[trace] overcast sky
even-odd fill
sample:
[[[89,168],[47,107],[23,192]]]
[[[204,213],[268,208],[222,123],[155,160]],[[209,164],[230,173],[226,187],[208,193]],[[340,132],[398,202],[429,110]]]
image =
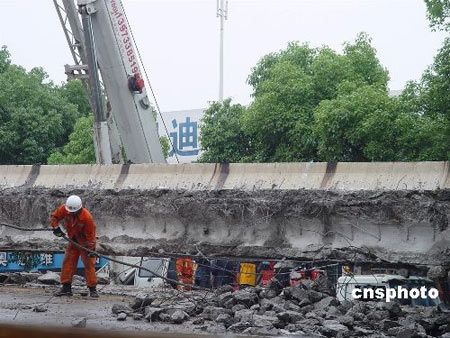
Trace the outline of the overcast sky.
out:
[[[423,0],[229,0],[229,17],[225,29],[225,96],[230,96],[236,101],[243,104],[249,104],[251,89],[245,82],[251,69],[263,55],[285,48],[289,41],[309,42],[313,46],[327,45],[341,52],[343,42],[353,40],[359,31],[369,32],[381,62],[390,70],[390,89],[400,90],[408,80],[418,79],[441,45],[445,35],[431,31],[428,26]],[[206,107],[208,101],[217,100],[218,91],[219,37],[219,21],[216,17],[216,0],[123,0],[124,4],[147,70],[162,110],[167,111]],[[64,64],[73,64],[52,0],[0,0],[0,45],[7,45],[15,62],[29,69],[35,66],[42,66],[56,84],[65,81]]]

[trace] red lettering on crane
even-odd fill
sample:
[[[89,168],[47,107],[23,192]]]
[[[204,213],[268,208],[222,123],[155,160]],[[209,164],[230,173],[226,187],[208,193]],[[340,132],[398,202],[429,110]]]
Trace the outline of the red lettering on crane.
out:
[[[135,79],[136,83],[135,85],[139,92],[141,92],[144,86],[143,80],[141,77],[138,63],[135,61],[137,60],[130,36],[128,25],[121,6],[116,0],[109,0],[110,7],[115,20],[113,20],[113,28],[116,35],[118,39],[119,44],[122,44],[119,47],[122,57],[128,61],[128,68],[127,72],[131,72],[131,76]]]

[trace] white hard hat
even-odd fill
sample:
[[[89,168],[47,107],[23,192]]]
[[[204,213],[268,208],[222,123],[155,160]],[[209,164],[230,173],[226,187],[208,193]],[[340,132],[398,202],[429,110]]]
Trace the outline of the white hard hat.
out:
[[[65,202],[65,207],[68,212],[76,212],[82,208],[82,202],[80,197],[76,195],[72,195],[68,197],[66,203]]]

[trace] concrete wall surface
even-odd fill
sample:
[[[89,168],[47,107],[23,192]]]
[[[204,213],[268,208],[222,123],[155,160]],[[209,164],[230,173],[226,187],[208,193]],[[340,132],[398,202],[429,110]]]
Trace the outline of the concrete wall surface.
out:
[[[339,162],[341,163],[276,163],[242,164],[238,163],[226,164],[180,164],[176,165],[162,164],[109,165],[13,166],[0,166],[0,188],[26,187],[61,188],[85,188],[94,187],[102,189],[143,189],[226,190],[230,189],[249,190],[266,190],[317,189],[350,191],[361,190],[430,190],[450,188],[450,162],[378,162],[356,163]]]

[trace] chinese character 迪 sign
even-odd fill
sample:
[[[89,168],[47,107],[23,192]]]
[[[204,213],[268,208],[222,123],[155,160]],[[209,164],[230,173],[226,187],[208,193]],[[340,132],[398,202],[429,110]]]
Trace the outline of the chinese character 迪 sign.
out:
[[[171,143],[170,148],[169,156],[166,161],[169,163],[188,163],[196,161],[200,154],[200,142],[199,138],[200,134],[200,121],[204,113],[204,109],[200,109],[196,110],[180,111],[162,113],[166,127],[167,127]],[[163,123],[159,120],[159,132],[161,136],[167,136],[167,134]]]

